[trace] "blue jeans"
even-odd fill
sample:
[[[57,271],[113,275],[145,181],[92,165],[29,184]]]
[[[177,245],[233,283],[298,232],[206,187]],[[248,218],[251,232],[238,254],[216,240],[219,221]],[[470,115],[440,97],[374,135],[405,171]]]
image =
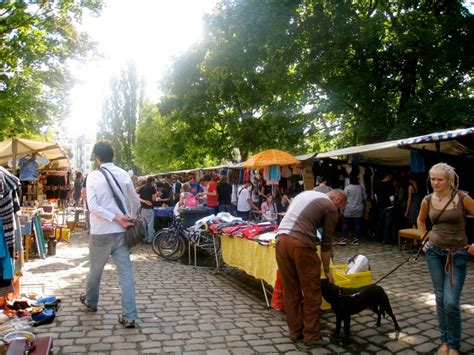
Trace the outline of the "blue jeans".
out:
[[[155,234],[154,225],[154,209],[148,209],[142,208],[140,213],[141,217],[145,219],[147,226],[147,231],[146,242],[151,243],[153,239]]]
[[[350,224],[354,224],[355,239],[360,239],[360,235],[361,227],[360,228],[361,222],[361,217],[345,217],[343,216],[342,234],[345,239],[348,237]]]
[[[137,317],[137,311],[135,299],[135,285],[130,256],[130,252],[125,242],[124,233],[110,233],[112,234],[90,235],[89,252],[90,271],[87,278],[86,287],[86,303],[91,307],[97,307],[99,299],[99,289],[104,266],[111,255],[119,275],[121,290],[122,312],[123,319],[128,320],[135,320]]]
[[[394,208],[393,206],[387,207],[381,210],[380,210],[377,221],[376,234],[376,240],[380,242],[386,243],[388,244],[393,243],[392,233],[393,217]]]
[[[454,263],[454,267],[452,271],[454,274],[454,281],[452,286],[450,281],[451,273],[445,273],[445,267],[448,251],[433,245],[430,245],[426,255],[429,273],[431,277],[436,300],[436,308],[441,342],[448,345],[449,349],[460,350],[461,331],[462,327],[460,307],[460,299],[467,271],[467,250],[457,250],[453,252]]]
[[[231,205],[229,204],[219,204],[218,207],[218,212],[226,212],[230,213],[231,211]]]
[[[238,217],[242,218],[242,220],[246,221],[250,219],[250,211],[237,211],[236,213],[236,217]]]

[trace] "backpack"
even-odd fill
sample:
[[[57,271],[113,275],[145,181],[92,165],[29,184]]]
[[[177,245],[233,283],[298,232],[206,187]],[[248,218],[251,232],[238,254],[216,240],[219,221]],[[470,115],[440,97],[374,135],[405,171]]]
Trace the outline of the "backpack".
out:
[[[186,194],[184,203],[185,207],[193,207],[197,206],[197,203],[196,198],[192,193],[188,192]]]

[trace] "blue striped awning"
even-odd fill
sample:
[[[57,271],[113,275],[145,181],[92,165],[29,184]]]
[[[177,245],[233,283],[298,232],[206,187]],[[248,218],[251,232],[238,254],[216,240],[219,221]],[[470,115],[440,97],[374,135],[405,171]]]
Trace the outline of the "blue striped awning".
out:
[[[468,135],[474,135],[474,126],[469,128],[459,129],[455,130],[429,134],[421,136],[406,139],[402,139],[399,144],[399,146],[414,145],[414,144],[425,143],[440,141],[451,140],[460,137]]]

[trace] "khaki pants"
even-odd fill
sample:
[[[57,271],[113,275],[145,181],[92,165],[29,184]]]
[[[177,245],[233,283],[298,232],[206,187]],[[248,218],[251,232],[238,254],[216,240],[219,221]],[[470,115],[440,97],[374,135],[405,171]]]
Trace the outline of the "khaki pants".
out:
[[[321,269],[321,261],[315,249],[309,247],[297,239],[287,235],[280,235],[277,240],[276,245],[276,258],[282,281],[284,305],[289,331],[289,337],[293,340],[304,338],[304,342],[310,342],[321,337],[319,318],[322,300],[320,283]]]

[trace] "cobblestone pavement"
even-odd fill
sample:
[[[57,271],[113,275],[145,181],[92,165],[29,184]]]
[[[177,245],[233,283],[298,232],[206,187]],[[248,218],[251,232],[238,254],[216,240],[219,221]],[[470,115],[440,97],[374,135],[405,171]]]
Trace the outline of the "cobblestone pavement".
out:
[[[87,270],[88,234],[76,232],[69,243],[62,242],[57,245],[57,256],[27,261],[21,291],[26,294],[33,292],[48,294],[53,293],[62,298],[62,305],[53,324],[34,328],[37,334],[51,335],[54,339],[54,352],[58,354],[90,354],[94,353],[111,354],[174,353],[197,354],[203,353],[220,354],[276,353],[299,354],[431,354],[436,352],[438,344],[434,299],[424,257],[417,262],[404,265],[381,283],[388,295],[402,331],[397,336],[390,318],[383,319],[380,328],[375,327],[376,315],[367,310],[352,318],[351,328],[352,340],[350,344],[344,345],[332,338],[330,343],[309,348],[302,344],[289,341],[284,313],[266,308],[260,283],[235,269],[227,268],[219,272],[178,263],[166,262],[153,253],[150,246],[140,246],[133,255],[133,263],[136,280],[139,316],[137,329],[126,329],[116,321],[121,311],[118,280],[113,264],[108,264],[103,275],[98,313],[87,313],[77,299],[83,291]],[[361,241],[359,245],[335,246],[335,263],[345,263],[350,256],[357,254],[367,255],[371,263],[374,282],[408,257],[410,253],[399,253],[397,247]],[[462,353],[474,353],[474,274],[471,260],[462,299],[463,332]],[[328,311],[322,314],[322,328],[329,333],[335,329],[335,315]]]

